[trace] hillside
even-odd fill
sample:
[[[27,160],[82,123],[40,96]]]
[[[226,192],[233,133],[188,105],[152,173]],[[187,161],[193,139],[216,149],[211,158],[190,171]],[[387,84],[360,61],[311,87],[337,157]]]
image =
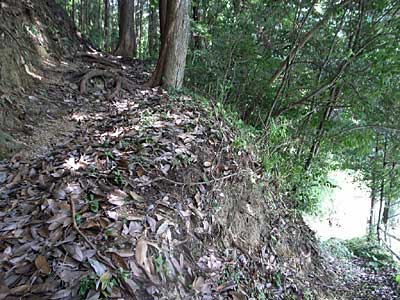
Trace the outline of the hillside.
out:
[[[263,171],[261,157],[254,147],[241,144],[242,136],[224,107],[188,91],[182,92],[146,87],[150,66],[138,60],[119,58],[96,51],[77,35],[60,8],[51,5],[52,1],[23,1],[16,3],[11,1],[1,1],[2,35],[0,58],[2,68],[0,129],[1,155],[6,158],[0,162],[0,299],[234,299],[386,299],[398,299],[392,268],[370,280],[374,270],[365,268],[364,261],[355,260],[353,266],[359,271],[347,270],[346,263],[325,252],[292,203],[280,189],[275,179]],[[360,271],[366,276],[351,277]]]

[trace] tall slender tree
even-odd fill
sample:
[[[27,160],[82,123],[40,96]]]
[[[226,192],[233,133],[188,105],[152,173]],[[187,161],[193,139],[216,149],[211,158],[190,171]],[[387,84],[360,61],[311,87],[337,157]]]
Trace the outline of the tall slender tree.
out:
[[[149,6],[149,10],[148,31],[148,51],[149,55],[151,58],[155,57],[156,53],[157,41],[157,16],[156,1],[154,0],[150,0]]]
[[[104,47],[105,51],[108,51],[110,46],[109,45],[109,41],[110,19],[110,13],[109,0],[104,0]]]

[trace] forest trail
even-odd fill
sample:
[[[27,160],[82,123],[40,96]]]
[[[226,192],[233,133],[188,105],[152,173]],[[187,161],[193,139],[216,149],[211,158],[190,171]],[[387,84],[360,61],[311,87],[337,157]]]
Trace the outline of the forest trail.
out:
[[[262,177],[254,154],[242,150],[238,152],[231,147],[236,134],[218,115],[213,108],[182,94],[169,94],[163,89],[138,87],[128,91],[122,89],[119,96],[108,100],[103,80],[98,77],[89,83],[87,93],[79,94],[79,81],[89,70],[102,68],[106,57],[90,63],[76,58],[73,65],[59,78],[64,78],[56,94],[69,110],[56,124],[56,130],[49,128],[52,144],[41,138],[29,156],[16,155],[0,164],[0,299],[235,299],[399,299],[389,272],[378,276],[357,261],[349,268],[349,262],[333,260],[329,266],[320,254],[312,233],[301,219],[288,215],[284,203],[276,200],[272,202],[261,196],[254,183]],[[120,75],[140,86],[148,75],[143,64],[137,61],[120,62],[114,58],[106,58],[121,67]],[[44,132],[41,125],[32,132]],[[262,189],[262,194],[271,192]],[[68,126],[62,127],[66,119]],[[43,141],[45,148],[39,147]]]

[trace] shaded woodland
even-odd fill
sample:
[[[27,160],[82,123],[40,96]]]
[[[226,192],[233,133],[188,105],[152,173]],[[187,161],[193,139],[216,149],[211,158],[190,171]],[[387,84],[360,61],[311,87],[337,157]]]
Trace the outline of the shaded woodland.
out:
[[[0,210],[0,299],[252,299],[399,299],[400,285],[399,254],[395,244],[400,241],[400,126],[397,117],[400,113],[400,3],[394,0],[280,1],[258,0],[56,0],[20,1],[0,0]],[[324,215],[321,206],[323,195],[335,187],[329,176],[334,170],[351,170],[370,190],[369,216],[364,237],[347,241],[331,240],[321,243],[303,220],[303,214]]]

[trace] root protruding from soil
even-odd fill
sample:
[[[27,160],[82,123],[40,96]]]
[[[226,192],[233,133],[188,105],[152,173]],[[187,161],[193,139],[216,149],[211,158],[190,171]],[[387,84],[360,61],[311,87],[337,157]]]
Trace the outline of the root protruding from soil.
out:
[[[124,78],[120,75],[107,70],[94,69],[87,72],[82,78],[80,82],[80,93],[84,95],[87,91],[87,84],[89,80],[96,77],[100,77],[113,78],[115,85],[114,89],[107,94],[106,97],[107,100],[111,100],[120,95],[121,87],[129,92],[131,92],[139,87],[138,85],[132,82],[126,78]]]

